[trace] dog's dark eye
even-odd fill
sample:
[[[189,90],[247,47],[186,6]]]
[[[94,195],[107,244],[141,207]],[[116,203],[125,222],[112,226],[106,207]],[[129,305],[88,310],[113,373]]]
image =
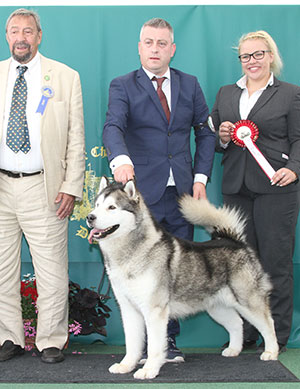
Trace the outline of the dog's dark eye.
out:
[[[111,204],[108,208],[109,210],[113,210],[117,208],[116,207],[112,205]]]

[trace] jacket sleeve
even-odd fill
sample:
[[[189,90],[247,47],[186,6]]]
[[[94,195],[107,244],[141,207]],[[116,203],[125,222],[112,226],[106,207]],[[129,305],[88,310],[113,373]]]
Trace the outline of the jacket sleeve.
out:
[[[66,152],[65,157],[65,177],[60,189],[60,192],[67,193],[73,195],[78,199],[82,198],[83,185],[84,181],[85,161],[85,144],[84,129],[83,108],[81,84],[79,74],[75,71],[70,93],[69,110],[68,123],[66,124],[68,127]]]
[[[195,106],[195,110],[193,126],[195,127],[195,136],[196,148],[194,158],[194,174],[203,174],[210,178],[213,162],[214,157],[215,141],[215,134],[209,127],[207,123],[209,112],[208,107],[206,103],[204,95],[200,86],[196,79],[195,88],[195,98],[194,102]]]
[[[111,82],[109,90],[109,97],[108,110],[106,115],[106,119],[103,130],[103,143],[106,149],[109,161],[110,161],[119,155],[125,155],[129,156],[129,154],[124,138],[127,127],[127,121],[129,110],[129,100],[124,86],[121,80],[118,77]]]
[[[288,134],[289,141],[291,146],[290,150],[289,159],[285,167],[295,172],[299,178],[300,174],[300,88],[296,86],[296,90],[292,101],[290,107],[287,118]]]
[[[219,114],[219,102],[222,91],[222,88],[220,88],[217,94],[215,102],[213,108],[211,112],[211,117],[216,131],[216,135],[215,150],[218,152],[224,152],[224,148],[223,148],[220,146],[219,129],[221,122]]]

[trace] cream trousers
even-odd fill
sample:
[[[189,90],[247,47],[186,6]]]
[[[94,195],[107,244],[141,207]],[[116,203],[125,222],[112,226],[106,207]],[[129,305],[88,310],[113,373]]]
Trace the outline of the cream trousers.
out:
[[[10,340],[24,348],[24,335],[20,297],[21,242],[23,233],[29,246],[37,284],[38,298],[37,302],[38,312],[38,319],[36,345],[39,351],[49,347],[56,347],[62,349],[68,337],[68,267],[67,234],[68,219],[59,220],[54,211],[48,210],[44,185],[44,178],[43,174],[20,178],[11,178],[0,172],[0,345],[6,340]]]

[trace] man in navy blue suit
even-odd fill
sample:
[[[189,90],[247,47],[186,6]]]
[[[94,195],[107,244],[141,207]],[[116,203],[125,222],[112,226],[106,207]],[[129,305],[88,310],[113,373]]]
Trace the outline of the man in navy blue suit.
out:
[[[176,50],[173,30],[169,23],[162,19],[154,18],[145,23],[141,30],[138,48],[142,68],[113,80],[110,85],[108,110],[103,132],[103,140],[115,181],[124,183],[135,177],[137,185],[153,215],[171,234],[189,240],[193,240],[193,227],[182,216],[178,208],[177,198],[184,193],[190,193],[196,198],[206,197],[206,184],[212,168],[215,144],[215,134],[209,129],[207,122],[209,111],[202,91],[196,77],[187,74],[168,66]],[[168,351],[167,360],[176,362],[184,361],[184,356],[176,346],[175,336],[179,334],[179,323],[171,319],[168,326]],[[190,146],[191,127],[194,127],[196,147],[193,161]]]

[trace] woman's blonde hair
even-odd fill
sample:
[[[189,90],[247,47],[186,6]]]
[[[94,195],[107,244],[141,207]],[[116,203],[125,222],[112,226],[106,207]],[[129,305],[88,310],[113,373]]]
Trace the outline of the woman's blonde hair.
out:
[[[274,59],[270,66],[270,70],[274,73],[275,76],[278,76],[281,72],[283,65],[283,63],[277,46],[274,40],[273,39],[266,31],[260,30],[261,31],[251,32],[245,34],[240,38],[238,46],[238,51],[240,55],[240,50],[242,43],[243,43],[247,40],[252,40],[259,39],[263,40],[266,45],[273,55]]]

